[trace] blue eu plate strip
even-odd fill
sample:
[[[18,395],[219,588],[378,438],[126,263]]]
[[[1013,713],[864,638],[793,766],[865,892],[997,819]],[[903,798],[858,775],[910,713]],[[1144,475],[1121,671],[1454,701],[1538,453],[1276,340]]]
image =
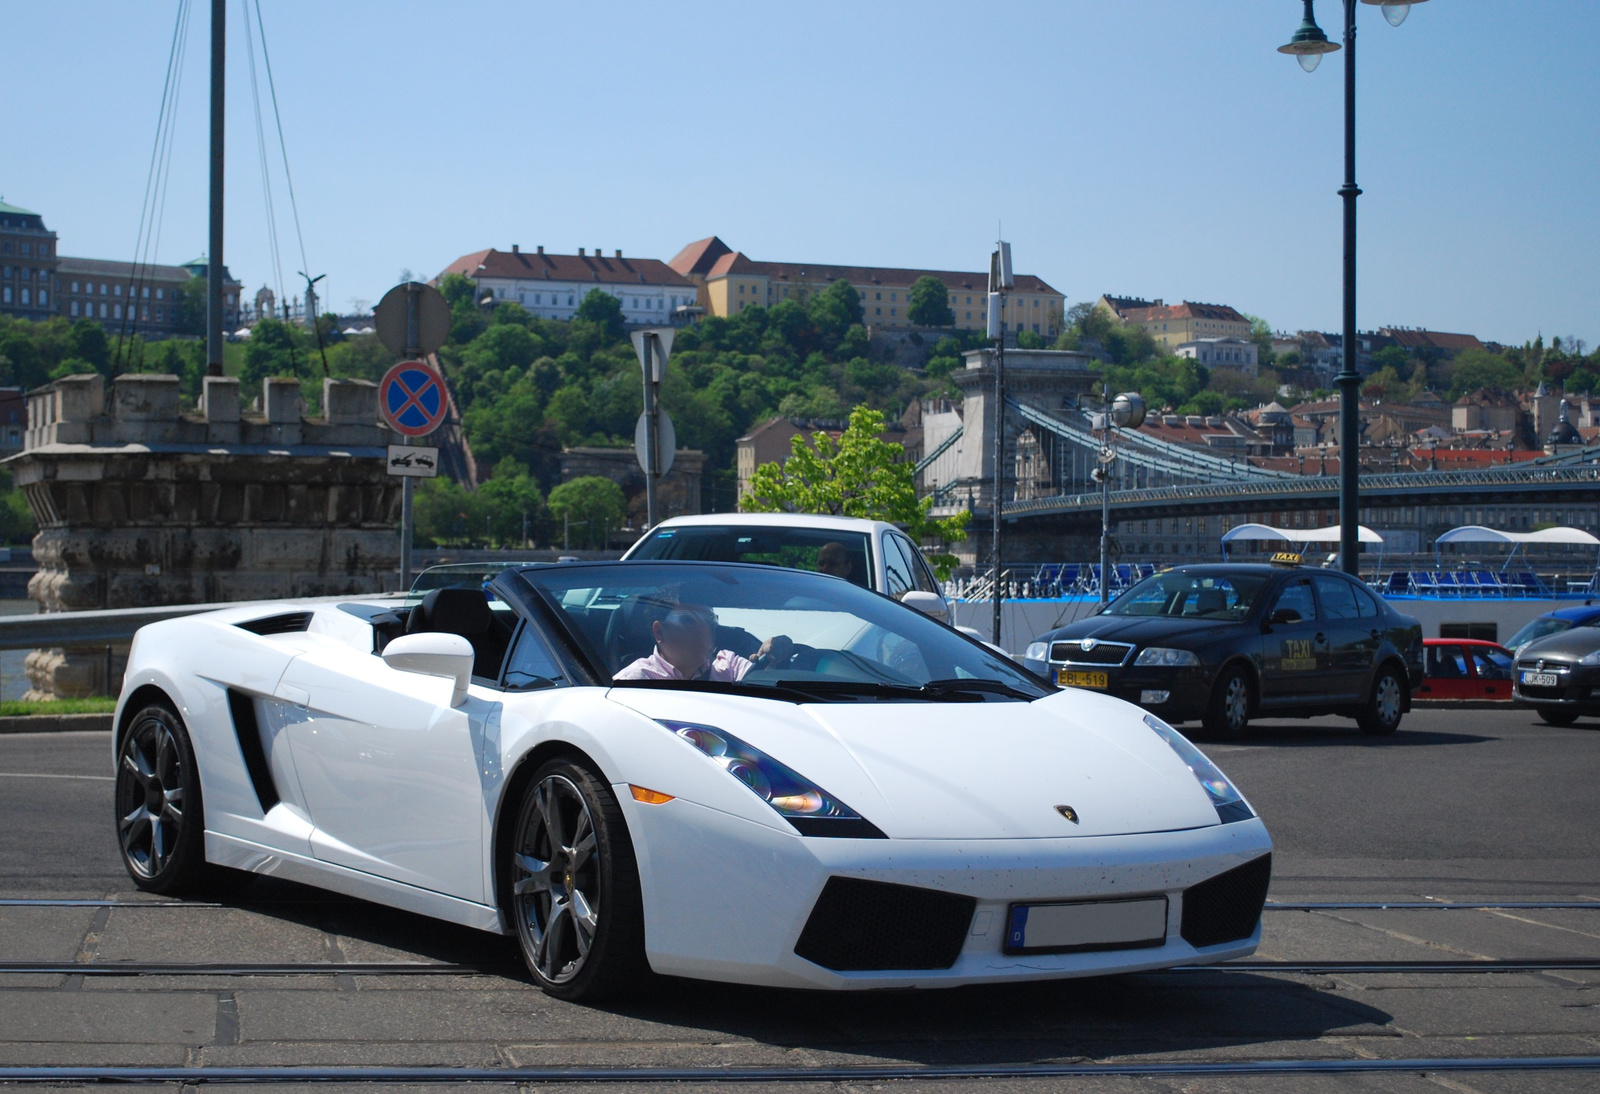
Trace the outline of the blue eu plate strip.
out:
[[[1025,905],[1012,908],[1009,930],[1009,945],[1013,947],[1020,947],[1024,945],[1025,931],[1029,908]]]

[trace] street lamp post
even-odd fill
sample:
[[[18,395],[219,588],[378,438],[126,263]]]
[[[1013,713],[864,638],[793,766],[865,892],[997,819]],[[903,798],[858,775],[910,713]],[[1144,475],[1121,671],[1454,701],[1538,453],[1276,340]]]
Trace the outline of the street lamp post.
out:
[[[1356,200],[1361,192],[1355,181],[1355,90],[1356,0],[1343,0],[1345,65],[1344,78],[1344,124],[1345,178],[1339,191],[1343,204],[1343,320],[1341,369],[1336,378],[1341,403],[1340,446],[1340,568],[1353,575],[1359,574],[1359,374],[1357,369],[1356,280]],[[1307,73],[1316,69],[1323,54],[1339,50],[1315,22],[1312,0],[1304,0],[1304,18],[1289,43],[1279,47],[1279,52],[1294,56]],[[1412,0],[1408,3],[1362,0],[1366,4],[1382,6],[1386,20],[1395,27],[1403,22],[1412,4],[1426,0]]]

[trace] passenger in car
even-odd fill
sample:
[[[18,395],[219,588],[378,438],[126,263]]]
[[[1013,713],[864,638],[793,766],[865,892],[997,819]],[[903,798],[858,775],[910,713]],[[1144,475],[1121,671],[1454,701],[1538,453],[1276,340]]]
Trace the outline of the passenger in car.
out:
[[[819,550],[816,563],[817,572],[839,577],[866,588],[868,584],[859,577],[855,561],[848,549],[841,543],[831,540]]]
[[[716,614],[708,607],[681,604],[668,607],[650,626],[655,648],[651,654],[637,659],[614,674],[614,680],[705,680],[736,683],[755,667],[782,667],[793,653],[793,642],[787,636],[775,636],[762,643],[752,660],[729,650],[716,648]]]

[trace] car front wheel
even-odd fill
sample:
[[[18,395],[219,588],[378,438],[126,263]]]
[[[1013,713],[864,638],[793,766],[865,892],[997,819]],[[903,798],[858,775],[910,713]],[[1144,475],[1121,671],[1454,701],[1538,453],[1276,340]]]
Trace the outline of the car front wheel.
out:
[[[138,888],[151,892],[170,893],[193,887],[204,873],[203,814],[198,773],[190,741],[180,715],[165,703],[150,703],[133,714],[118,751],[115,784],[116,821],[120,851],[126,868]]]
[[[1236,667],[1225,670],[1214,686],[1202,723],[1208,737],[1218,740],[1237,740],[1245,734],[1251,711],[1252,694],[1250,680],[1242,669]]]
[[[1358,715],[1358,724],[1363,733],[1375,736],[1391,735],[1398,729],[1403,713],[1405,698],[1404,686],[1394,669],[1386,667],[1380,670],[1373,684],[1366,707]]]
[[[527,967],[546,993],[570,1001],[597,1001],[639,986],[650,975],[644,951],[643,905],[636,862],[620,806],[608,786],[585,765],[559,758],[541,766],[527,785],[517,817],[510,867],[511,903],[517,938]]]
[[[1547,724],[1555,726],[1569,726],[1575,723],[1579,716],[1578,712],[1560,708],[1540,708],[1538,712],[1540,719]]]

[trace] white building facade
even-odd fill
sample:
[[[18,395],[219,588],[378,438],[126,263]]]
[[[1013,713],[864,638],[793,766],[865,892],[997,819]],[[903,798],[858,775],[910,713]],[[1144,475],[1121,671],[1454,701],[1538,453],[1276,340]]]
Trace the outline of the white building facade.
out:
[[[632,325],[669,325],[677,308],[695,305],[696,285],[657,259],[625,258],[619,250],[609,257],[580,248],[577,255],[546,254],[542,246],[533,252],[523,252],[515,244],[508,253],[492,249],[466,255],[449,265],[441,274],[458,273],[475,281],[479,299],[490,293],[496,302],[515,302],[540,318],[570,320],[586,295],[597,288],[619,299],[624,320]]]
[[[1259,369],[1258,348],[1252,341],[1235,338],[1209,338],[1189,341],[1179,344],[1174,351],[1177,356],[1189,358],[1208,368],[1229,368],[1255,375]]]

